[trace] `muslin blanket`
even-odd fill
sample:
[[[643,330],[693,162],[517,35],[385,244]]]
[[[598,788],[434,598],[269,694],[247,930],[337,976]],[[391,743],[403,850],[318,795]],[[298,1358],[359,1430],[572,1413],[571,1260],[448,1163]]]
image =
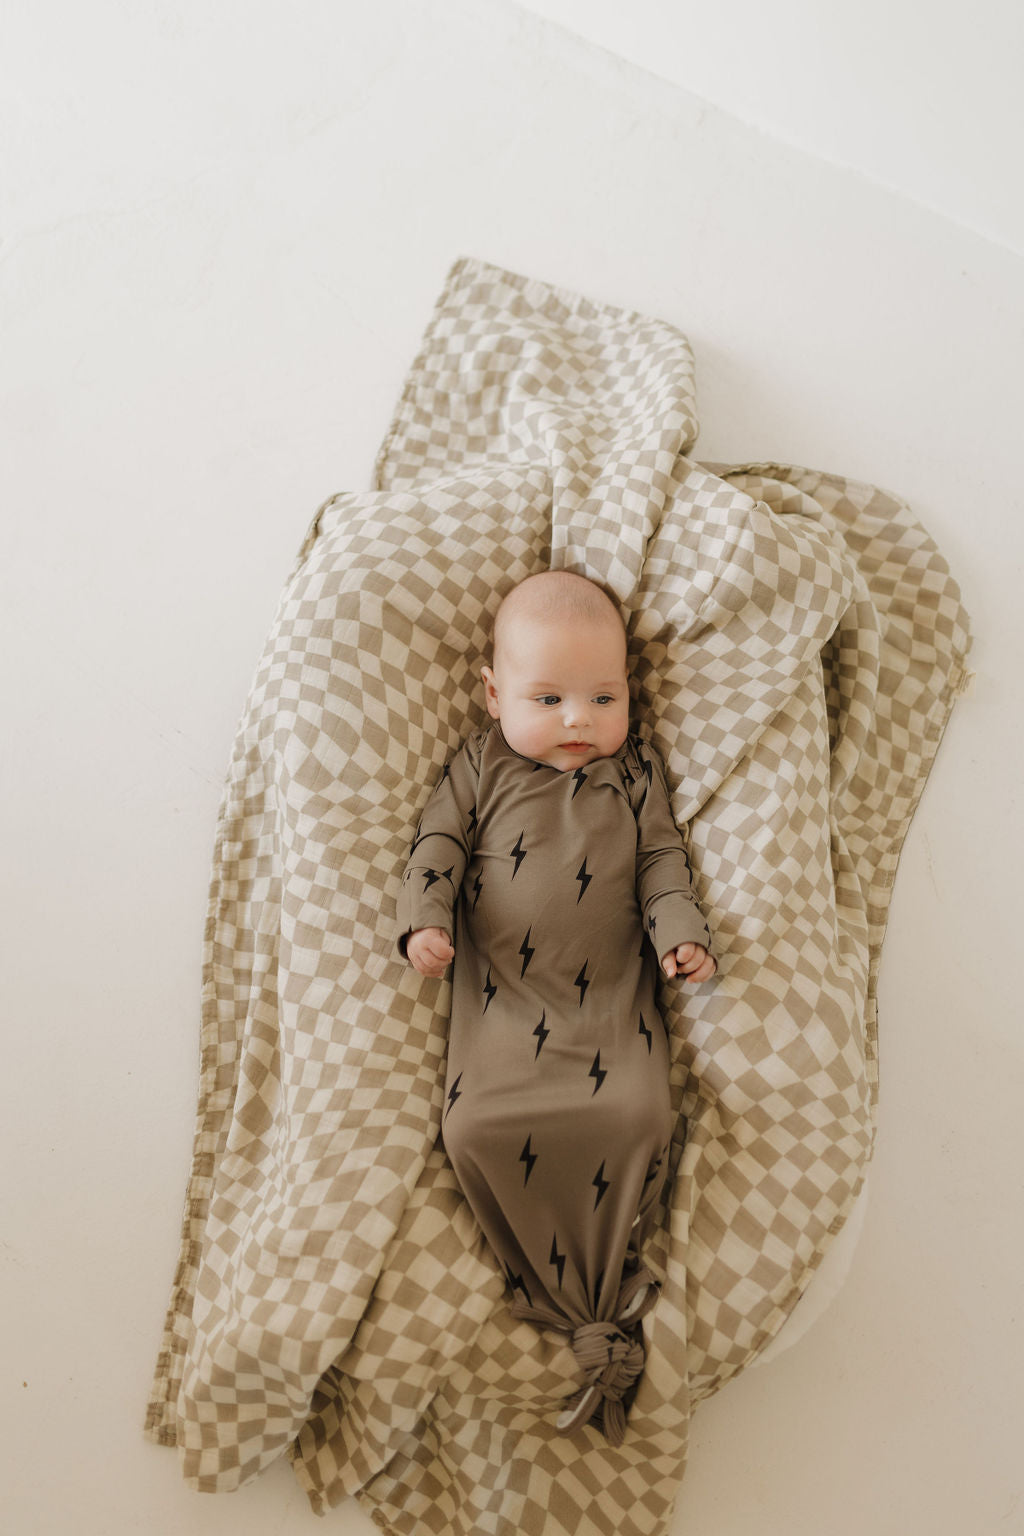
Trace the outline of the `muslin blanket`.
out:
[[[373,492],[335,495],[318,510],[287,583],[243,715],[220,812],[204,951],[200,1103],[179,1262],[146,1425],[150,1438],[179,1447],[185,1479],[198,1490],[232,1490],[286,1454],[318,1513],[355,1494],[383,1528],[398,1533],[650,1536],[665,1529],[684,1469],[691,1409],[749,1363],[784,1324],[855,1201],[872,1149],[876,1096],[876,974],[899,851],[964,672],[969,633],[957,588],[935,546],[895,496],[837,475],[778,465],[696,463],[692,352],[678,329],[466,258],[452,267],[378,459]],[[619,1448],[592,1427],[562,1437],[551,1419],[578,1379],[567,1339],[511,1317],[504,1276],[471,1217],[439,1142],[449,992],[395,959],[391,929],[402,866],[429,787],[465,735],[485,722],[478,672],[499,598],[527,574],[554,565],[606,583],[628,612],[635,726],[660,752],[719,956],[719,977],[698,993],[664,985],[676,1122],[658,1228],[644,1255],[663,1288],[643,1326],[648,1362]]]

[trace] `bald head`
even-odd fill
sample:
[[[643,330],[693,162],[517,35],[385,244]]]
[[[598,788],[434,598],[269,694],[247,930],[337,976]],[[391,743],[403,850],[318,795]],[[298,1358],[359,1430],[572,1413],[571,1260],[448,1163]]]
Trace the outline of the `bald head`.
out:
[[[502,648],[514,645],[516,631],[520,625],[546,622],[607,625],[621,635],[624,652],[626,647],[625,628],[618,608],[603,590],[592,581],[575,573],[558,570],[549,570],[530,576],[510,591],[499,606],[494,621],[494,658],[497,665]]]

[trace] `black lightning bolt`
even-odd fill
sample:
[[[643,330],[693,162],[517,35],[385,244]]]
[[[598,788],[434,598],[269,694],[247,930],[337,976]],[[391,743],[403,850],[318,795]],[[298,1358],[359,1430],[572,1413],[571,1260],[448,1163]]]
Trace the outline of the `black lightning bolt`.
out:
[[[532,1033],[539,1038],[535,1054],[535,1060],[539,1057],[540,1051],[547,1038],[551,1031],[545,1028],[546,1010],[542,1012],[541,1020]]]
[[[460,1072],[459,1076],[454,1081],[448,1093],[448,1106],[446,1112],[446,1116],[450,1112],[458,1098],[461,1097],[459,1086],[463,1074]]]
[[[523,963],[521,971],[521,979],[524,977],[529,964],[533,957],[535,950],[529,943],[532,926],[528,929],[518,953],[523,957]]]
[[[582,1006],[585,993],[590,984],[590,980],[586,976],[586,970],[589,960],[585,960],[583,965],[574,983],[580,990],[580,1006]]]
[[[653,914],[648,920],[648,929],[652,936],[654,935],[656,928],[656,918]]]
[[[598,1091],[607,1075],[607,1070],[601,1068],[600,1063],[600,1050],[598,1050],[591,1068],[588,1075],[595,1079],[594,1095]]]
[[[605,1268],[602,1268],[598,1275],[595,1285],[594,1293],[595,1301],[599,1298],[603,1284],[605,1272]]]
[[[516,862],[512,877],[514,879],[519,869],[521,863],[526,857],[528,851],[522,847],[525,830],[520,833],[516,844],[510,851],[510,856],[514,858]]]
[[[648,1050],[650,1055],[652,1049],[652,1034],[650,1030],[646,1025],[642,1012],[639,1016],[639,1034],[645,1038]]]
[[[605,1160],[603,1160],[592,1182],[593,1186],[598,1192],[595,1199],[594,1210],[596,1210],[608,1188],[610,1187],[610,1182],[604,1178]]]
[[[580,888],[577,899],[578,904],[586,890],[593,877],[587,872],[586,865],[587,862],[585,858],[575,878],[580,882]]]
[[[641,758],[640,763],[647,780],[647,785],[645,785],[637,810],[637,816],[642,811],[645,804],[649,787],[653,780],[653,770],[651,762],[647,759]]]
[[[475,834],[478,826],[478,814],[475,804],[471,809],[467,830],[470,835]]]
[[[656,1175],[661,1166],[664,1156],[664,1151],[651,1166],[644,1180],[645,1185],[653,1179]]]
[[[528,1136],[519,1158],[526,1166],[526,1170],[524,1176],[524,1189],[533,1170],[534,1165],[537,1160],[537,1154],[532,1153],[531,1148],[531,1136]]]
[[[570,799],[574,799],[588,778],[581,766],[573,772],[572,777],[576,782]]]
[[[497,988],[491,981],[490,967],[488,965],[488,970],[484,985],[483,990],[487,996],[487,1001],[484,1006],[483,1013],[485,1014],[494,995],[496,994]]]
[[[424,891],[432,887],[432,885],[442,878],[451,878],[454,866],[449,866],[447,870],[439,872],[429,869],[424,872]]]
[[[559,1252],[557,1246],[557,1234],[554,1232],[549,1263],[557,1267],[558,1273],[558,1282],[560,1289],[563,1282],[563,1275],[566,1255]]]
[[[478,873],[474,878],[473,887],[474,892],[473,907],[474,911],[480,896],[482,889],[482,875]]]
[[[506,1262],[505,1267],[507,1279],[513,1291],[518,1290],[522,1292],[528,1305],[532,1306],[532,1299],[521,1274],[516,1274],[511,1268],[510,1264]]]

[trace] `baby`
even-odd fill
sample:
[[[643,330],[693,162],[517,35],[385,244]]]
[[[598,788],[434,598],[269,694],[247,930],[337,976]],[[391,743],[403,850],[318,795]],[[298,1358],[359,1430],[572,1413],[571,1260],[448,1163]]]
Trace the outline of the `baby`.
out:
[[[579,575],[551,570],[526,579],[503,599],[495,621],[493,665],[482,668],[491,727],[471,735],[445,769],[422,815],[402,882],[397,911],[398,949],[424,977],[440,977],[453,961],[451,1022],[441,1135],[455,1174],[511,1286],[514,1315],[568,1333],[585,1381],[556,1421],[566,1433],[597,1417],[611,1443],[619,1443],[644,1358],[640,1320],[657,1300],[658,1286],[639,1256],[655,1225],[672,1131],[667,1038],[655,1001],[658,962],[666,975],[703,984],[715,974],[709,929],[695,898],[687,856],[671,810],[661,764],[649,744],[629,732],[626,634],[618,609],[601,588]]]

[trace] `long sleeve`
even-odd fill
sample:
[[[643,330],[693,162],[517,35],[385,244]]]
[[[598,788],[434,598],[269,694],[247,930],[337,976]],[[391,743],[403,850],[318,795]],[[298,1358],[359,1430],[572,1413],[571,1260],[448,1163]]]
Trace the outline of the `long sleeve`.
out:
[[[480,736],[471,737],[445,768],[422,814],[403,876],[396,907],[396,945],[403,958],[407,958],[407,941],[411,933],[425,927],[440,927],[454,937],[454,906],[473,847],[476,824],[476,796],[479,773]]]
[[[633,806],[637,821],[637,894],[647,934],[659,958],[683,943],[694,942],[711,951],[711,932],[693,890],[692,872],[681,834],[674,819],[662,763],[648,742],[635,741]]]

